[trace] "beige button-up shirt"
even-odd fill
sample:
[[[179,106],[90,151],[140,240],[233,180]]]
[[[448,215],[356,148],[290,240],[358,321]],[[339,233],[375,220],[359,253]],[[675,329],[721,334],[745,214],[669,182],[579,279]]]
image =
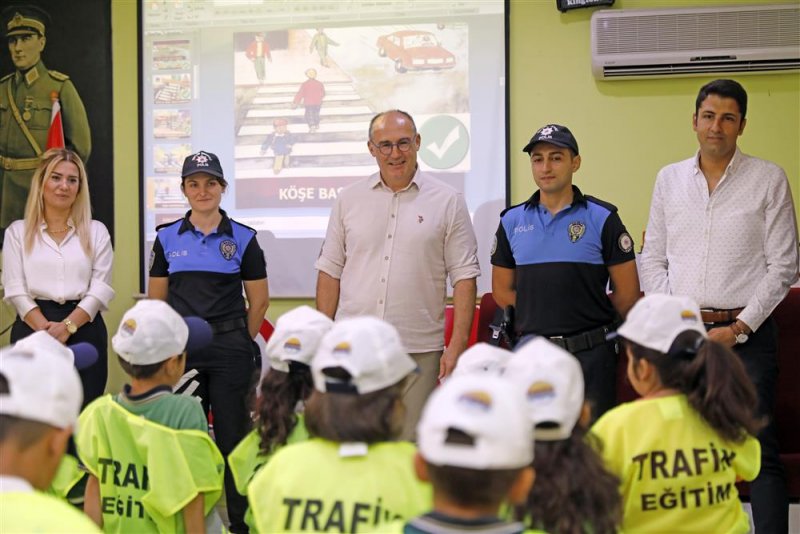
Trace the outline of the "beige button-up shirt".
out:
[[[444,342],[444,314],[446,302],[446,280],[448,276],[452,285],[461,280],[477,277],[480,273],[477,257],[477,244],[469,214],[462,194],[440,181],[417,171],[410,184],[396,193],[382,182],[379,172],[342,190],[331,213],[324,243],[315,267],[340,281],[340,293],[336,318],[370,315],[382,318],[396,327],[408,351],[414,353],[442,350]]]

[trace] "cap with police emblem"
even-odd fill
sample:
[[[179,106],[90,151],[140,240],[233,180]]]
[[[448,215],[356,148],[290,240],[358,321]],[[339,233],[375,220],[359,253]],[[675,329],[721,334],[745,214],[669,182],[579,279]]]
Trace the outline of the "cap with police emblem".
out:
[[[570,149],[575,155],[579,154],[578,144],[572,133],[567,127],[556,124],[548,124],[537,131],[523,149],[523,152],[530,153],[535,144],[542,142],[548,143],[557,146]]]
[[[5,26],[6,32],[6,37],[10,37],[18,35],[37,34],[41,36],[45,36],[45,30],[50,21],[49,16],[44,10],[37,6],[10,6],[2,11],[0,18]]]
[[[219,158],[215,154],[201,150],[186,157],[183,164],[181,176],[184,179],[194,174],[201,173],[205,173],[217,177],[223,185],[226,185],[223,172]]]

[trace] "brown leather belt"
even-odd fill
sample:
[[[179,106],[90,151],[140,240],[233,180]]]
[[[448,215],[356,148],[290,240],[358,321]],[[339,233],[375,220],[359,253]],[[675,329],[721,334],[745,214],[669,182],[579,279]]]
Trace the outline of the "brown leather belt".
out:
[[[702,321],[707,324],[732,322],[735,321],[744,308],[736,308],[732,309],[701,309],[701,313]]]
[[[39,157],[27,158],[13,158],[1,155],[0,156],[0,168],[11,171],[18,170],[32,170],[37,168],[41,161]]]

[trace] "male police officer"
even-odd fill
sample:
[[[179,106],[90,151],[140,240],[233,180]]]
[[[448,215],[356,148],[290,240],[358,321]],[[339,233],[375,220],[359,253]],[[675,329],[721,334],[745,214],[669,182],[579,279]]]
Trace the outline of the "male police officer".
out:
[[[45,149],[51,117],[54,95],[60,101],[66,146],[73,148],[86,162],[91,150],[90,130],[84,106],[73,84],[66,75],[47,69],[41,60],[41,55],[46,43],[45,32],[49,17],[40,8],[11,6],[3,11],[1,19],[5,25],[9,51],[16,70],[0,79],[0,229],[6,228],[12,221],[22,218],[32,176],[39,163],[39,157]]]
[[[606,335],[615,328],[616,312],[623,317],[640,296],[632,242],[614,206],[582,193],[572,182],[572,175],[579,169],[581,161],[576,140],[568,128],[553,123],[538,130],[522,151],[529,153],[533,177],[539,189],[529,200],[502,213],[492,252],[492,287],[494,300],[502,307],[516,306],[516,330],[520,335],[543,335],[575,355],[581,364],[586,380],[586,397],[593,405],[593,416],[598,417],[615,404],[616,355],[614,344],[606,341]],[[610,276],[614,290],[613,306],[605,290]]]

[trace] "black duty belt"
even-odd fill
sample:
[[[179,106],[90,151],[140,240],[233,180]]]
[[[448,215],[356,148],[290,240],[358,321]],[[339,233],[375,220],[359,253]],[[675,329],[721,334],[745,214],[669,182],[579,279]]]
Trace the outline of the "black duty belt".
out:
[[[236,330],[247,328],[247,321],[243,318],[237,318],[229,320],[216,322],[210,322],[209,324],[214,335],[220,334]]]
[[[612,324],[571,336],[566,337],[562,336],[552,336],[547,338],[553,343],[573,354],[579,352],[590,349],[596,346],[606,343],[608,333],[614,330],[614,325]]]

